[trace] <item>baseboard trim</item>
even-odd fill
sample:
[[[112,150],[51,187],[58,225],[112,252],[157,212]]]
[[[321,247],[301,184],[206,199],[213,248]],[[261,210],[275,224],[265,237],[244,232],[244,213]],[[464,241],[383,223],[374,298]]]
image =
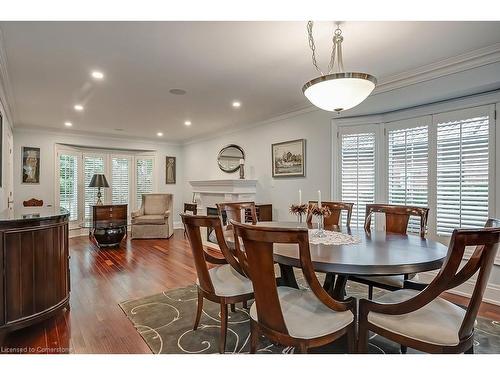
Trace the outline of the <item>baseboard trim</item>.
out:
[[[488,283],[483,297],[483,301],[499,306],[500,306],[500,285],[491,283]],[[467,297],[471,297],[475,284],[476,280],[475,278],[471,278],[464,283],[458,287],[450,290],[447,292],[461,296]],[[436,271],[419,274],[419,281],[424,281],[422,282],[429,283],[437,275]]]

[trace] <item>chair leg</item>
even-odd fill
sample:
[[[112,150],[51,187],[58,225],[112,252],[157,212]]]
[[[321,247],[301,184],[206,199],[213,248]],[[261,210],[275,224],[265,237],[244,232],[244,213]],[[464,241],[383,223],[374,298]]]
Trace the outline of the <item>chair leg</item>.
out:
[[[223,302],[221,304],[221,329],[219,347],[219,353],[222,354],[225,352],[225,349],[227,330],[228,315],[227,304]]]
[[[297,351],[297,353],[302,354],[307,354],[308,350],[306,344],[304,343],[300,343],[298,347],[296,347]]]
[[[356,351],[356,342],[355,325],[353,324],[348,330],[346,334],[347,338],[348,353],[355,353]]]
[[[374,286],[370,285],[368,287],[368,299],[371,300],[373,299],[373,287]]]
[[[367,353],[368,351],[368,331],[366,328],[365,324],[361,321],[359,322],[358,335],[358,353]]]
[[[250,354],[255,354],[257,350],[259,334],[257,324],[251,318],[250,323]]]
[[[472,346],[463,353],[467,354],[474,354],[474,345],[470,345]]]
[[[230,304],[231,313],[232,312],[236,312],[235,306],[234,302],[233,304]]]
[[[244,309],[248,309],[248,306],[247,301],[243,301],[242,304],[242,306]]]
[[[201,292],[199,291],[198,290],[198,294],[197,309],[196,316],[194,325],[193,330],[196,330],[198,327],[202,313],[203,307],[204,298]]]
[[[403,345],[400,346],[401,354],[407,354],[407,347]]]

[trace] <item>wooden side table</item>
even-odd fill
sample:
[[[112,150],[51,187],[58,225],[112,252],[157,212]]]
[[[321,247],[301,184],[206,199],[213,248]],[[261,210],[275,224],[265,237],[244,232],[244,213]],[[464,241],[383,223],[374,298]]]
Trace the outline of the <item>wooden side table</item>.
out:
[[[113,246],[118,246],[127,233],[127,223],[128,213],[126,204],[122,204],[112,205],[92,205],[92,219],[88,226],[90,230],[88,235],[91,239],[99,248]]]

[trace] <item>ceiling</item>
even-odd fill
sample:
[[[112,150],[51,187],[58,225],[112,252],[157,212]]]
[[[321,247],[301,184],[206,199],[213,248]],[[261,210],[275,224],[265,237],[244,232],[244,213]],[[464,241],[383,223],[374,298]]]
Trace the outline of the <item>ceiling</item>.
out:
[[[256,123],[309,105],[301,91],[302,84],[318,75],[312,67],[304,22],[0,22],[13,100],[14,125],[18,127],[64,129],[65,120],[73,123],[72,131],[117,135],[158,140],[157,132],[163,132],[163,141],[184,142],[218,131]],[[343,49],[345,70],[363,71],[374,74],[382,84],[388,77],[500,42],[500,22],[347,22],[342,25],[344,38]],[[322,22],[315,25],[316,46],[321,67],[327,65],[330,52],[333,23]],[[106,78],[100,82],[93,81],[89,74],[94,68],[103,71]],[[168,93],[173,88],[185,89],[188,94],[180,96]],[[415,105],[410,97],[403,100],[400,95],[398,105]],[[79,114],[72,109],[75,103],[82,103],[86,109]],[[241,100],[242,106],[236,109],[231,104],[233,100]],[[384,111],[378,103],[374,111]],[[188,127],[183,124],[189,119],[193,124]]]

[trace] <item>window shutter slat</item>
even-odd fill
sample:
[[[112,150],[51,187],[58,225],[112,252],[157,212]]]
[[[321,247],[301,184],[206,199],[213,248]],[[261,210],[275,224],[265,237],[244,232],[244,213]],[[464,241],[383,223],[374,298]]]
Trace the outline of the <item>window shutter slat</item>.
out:
[[[414,128],[389,130],[387,142],[388,152],[388,200],[390,204],[418,206],[428,206],[428,200],[427,182],[428,174],[428,126],[419,126]],[[411,217],[408,226],[408,232],[418,233],[420,226],[419,218]]]
[[[363,227],[364,223],[366,204],[374,202],[375,190],[375,133],[362,133],[360,134],[348,134],[342,135],[341,160],[342,190],[342,201],[354,203],[351,222],[351,226]],[[346,216],[343,212],[342,221],[345,225]]]
[[[153,159],[142,158],[140,159],[136,159],[136,201],[137,207],[141,207],[142,198],[142,194],[151,193],[153,192]]]
[[[112,204],[129,204],[130,186],[129,182],[130,180],[130,159],[126,157],[112,157],[111,163],[112,167]]]
[[[59,200],[60,206],[66,209],[70,212],[70,220],[73,221],[78,219],[78,158],[74,155],[61,154],[59,157]]]
[[[445,122],[438,122],[437,127],[437,234],[448,235],[456,228],[467,228],[482,227],[487,219],[488,215],[489,147],[489,115],[484,115]]]
[[[104,173],[104,157],[100,156],[89,156],[85,155],[83,159],[84,159],[84,214],[86,219],[91,217],[91,211],[90,207],[96,203],[96,199],[98,188],[94,188],[87,186],[89,185],[93,175],[96,173]],[[102,187],[100,192],[103,193]]]

